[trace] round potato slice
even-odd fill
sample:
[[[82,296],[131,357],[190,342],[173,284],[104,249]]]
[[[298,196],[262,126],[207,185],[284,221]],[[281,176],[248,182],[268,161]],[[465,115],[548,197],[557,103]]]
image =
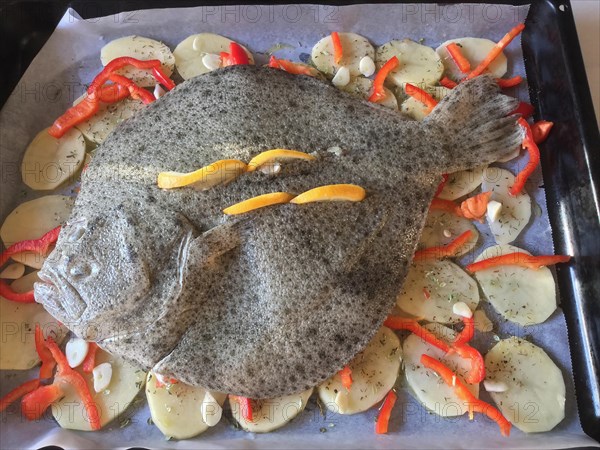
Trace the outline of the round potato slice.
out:
[[[461,72],[446,49],[447,45],[454,42],[460,47],[461,52],[470,63],[471,70],[476,68],[487,56],[497,43],[488,39],[464,37],[466,38],[451,39],[445,42],[438,47],[436,51],[442,61],[446,71],[446,75],[457,80],[461,79],[467,75]],[[491,73],[494,77],[499,78],[503,76],[507,70],[507,58],[502,51],[488,67],[484,73]]]
[[[30,369],[40,362],[35,346],[34,332],[36,322],[40,325],[45,335],[51,334],[57,342],[61,342],[68,330],[45,311],[42,305],[37,303],[22,303],[10,301],[0,296],[0,317],[2,321],[2,338],[0,342],[0,370],[25,370]]]
[[[101,50],[100,60],[104,66],[117,57],[128,56],[143,60],[152,60],[156,59],[161,61],[161,69],[167,76],[171,75],[174,69],[175,62],[175,58],[169,47],[161,42],[146,37],[136,36],[132,35],[113,40],[104,46]],[[156,83],[151,71],[138,69],[128,66],[115,72],[131,79],[140,86],[145,87],[154,87]]]
[[[331,35],[326,36],[317,42],[312,49],[311,55],[311,59],[316,68],[330,77],[333,77],[338,69],[343,66],[348,68],[351,77],[361,76],[360,67],[360,61],[363,57],[368,56],[373,60],[375,56],[375,50],[368,40],[364,37],[354,33],[342,33],[338,33],[343,50],[343,55],[339,64],[335,63],[334,58],[333,45]]]
[[[205,431],[210,426],[203,420],[202,408],[212,411],[220,409],[226,398],[225,394],[209,391],[202,388],[190,386],[180,382],[169,385],[157,386],[157,378],[153,372],[149,372],[146,383],[146,395],[153,422],[165,436],[177,439],[189,439]],[[210,398],[219,404],[205,404],[206,392],[210,392]]]
[[[84,373],[81,367],[74,369],[81,374],[86,381],[98,410],[102,427],[118,417],[130,405],[144,385],[145,377],[145,372],[137,367],[99,348],[96,354],[95,362],[96,366],[108,362],[112,367],[112,377],[106,390],[95,393],[92,373]],[[52,405],[52,413],[55,419],[62,428],[86,431],[90,431],[91,429],[83,403],[71,385],[64,385],[66,395],[59,401]]]
[[[333,412],[346,415],[359,413],[372,407],[381,401],[393,387],[398,377],[402,356],[400,343],[395,333],[387,327],[381,327],[364,351],[359,354],[348,364],[352,372],[352,387],[348,390],[344,387],[339,373],[322,383],[318,388],[319,397],[326,407]]]
[[[75,127],[89,140],[97,144],[104,142],[110,133],[122,122],[132,117],[137,112],[141,110],[146,106],[139,100],[128,98],[112,104],[101,103],[98,112],[92,117],[86,121],[79,124]]]
[[[444,69],[441,59],[433,49],[408,39],[402,40],[393,40],[384,44],[377,48],[375,58],[378,70],[392,57],[397,56],[399,61],[399,66],[390,73],[387,79],[396,85],[402,87],[405,83],[409,83],[419,85],[423,84],[428,85],[433,85],[441,79]]]
[[[0,279],[6,279],[15,280],[22,277],[25,272],[25,266],[20,263],[12,263],[5,267],[0,273]]]
[[[446,245],[455,239],[467,230],[471,230],[472,234],[468,241],[462,246],[456,256],[463,255],[476,246],[479,236],[479,234],[476,228],[469,220],[444,211],[434,210],[429,212],[421,237],[418,247],[419,249],[444,245]]]
[[[497,343],[485,356],[486,380],[491,380],[503,384],[508,388],[503,392],[489,392],[492,398],[503,415],[518,428],[525,432],[544,432],[552,429],[564,419],[565,413],[566,392],[564,378],[560,370],[543,349],[529,342],[513,336]]]
[[[507,244],[514,241],[529,222],[531,215],[531,201],[530,197],[524,190],[516,196],[512,196],[509,192],[510,188],[515,182],[515,176],[509,171],[504,169],[494,168],[494,171],[488,171],[482,183],[482,191],[485,192],[493,191],[491,199],[501,203],[502,207],[499,217],[493,222],[487,222],[497,244]]]
[[[483,165],[470,169],[449,174],[448,178],[443,188],[438,197],[443,199],[452,200],[462,197],[472,192],[482,184],[485,173],[486,173],[487,165]]]
[[[346,86],[339,88],[342,90],[355,95],[366,100],[368,99],[371,93],[373,82],[371,79],[360,77],[356,77],[349,82]],[[398,103],[396,97],[391,90],[384,88],[386,94],[386,98],[378,104],[392,109],[398,110]]]
[[[59,195],[48,195],[37,199],[22,203],[9,214],[0,229],[0,237],[6,247],[23,240],[38,239],[49,231],[65,222],[69,216],[75,200],[70,197]],[[46,258],[32,252],[24,252],[11,257],[14,260],[39,270]]]
[[[453,305],[457,302],[465,302],[473,312],[479,303],[479,291],[476,282],[468,274],[455,264],[446,260],[432,261],[417,262],[410,268],[401,292],[397,299],[397,306],[404,312],[431,322],[444,323],[457,323],[461,321],[460,317],[453,313]]]
[[[428,107],[424,103],[413,97],[407,97],[402,103],[401,108],[401,112],[418,121],[422,121],[430,112]],[[449,93],[451,90],[440,86],[425,86],[424,90],[434,97],[435,99],[439,101]]]
[[[556,300],[555,281],[549,268],[543,266],[537,270],[511,265],[506,265],[478,271],[474,274],[485,296],[498,312],[506,319],[524,326],[542,323],[556,310],[557,305]],[[530,253],[520,248],[509,245],[497,245],[488,248],[477,257],[476,262],[489,258],[516,252]]]
[[[38,133],[26,150],[21,165],[21,172],[23,181],[26,185],[35,190],[51,190],[56,188],[67,181],[72,183],[84,160],[86,144],[83,136],[79,130],[72,128],[62,138],[58,139],[49,135],[46,128]]]
[[[457,396],[452,387],[445,384],[434,371],[426,368],[421,364],[420,359],[424,353],[439,360],[456,373],[471,392],[477,397],[479,393],[479,384],[468,384],[463,379],[470,369],[470,362],[455,354],[449,355],[429,344],[416,335],[412,334],[403,341],[404,372],[410,393],[423,405],[432,412],[444,417],[453,417],[462,415],[468,412],[468,406]],[[439,324],[427,324],[426,328],[437,336],[449,342],[455,338],[456,333],[451,329]]]
[[[259,433],[267,433],[282,427],[288,423],[303,411],[313,391],[313,387],[298,394],[289,395],[275,398],[273,399],[251,400],[253,411],[252,421],[248,421],[243,415],[239,404],[229,396],[228,400],[232,411],[232,415],[245,431]]]
[[[208,72],[213,70],[205,65],[203,61],[204,56],[208,54],[220,55],[221,51],[229,53],[231,40],[223,36],[211,33],[201,33],[189,36],[177,45],[173,53],[175,58],[175,64],[178,72],[182,78],[186,80]],[[242,45],[248,56],[251,64],[254,64],[254,60],[250,51]]]

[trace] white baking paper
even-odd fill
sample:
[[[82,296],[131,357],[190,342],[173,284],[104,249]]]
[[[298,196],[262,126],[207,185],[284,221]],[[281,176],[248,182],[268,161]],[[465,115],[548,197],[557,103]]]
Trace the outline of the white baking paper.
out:
[[[43,128],[49,126],[85,89],[86,85],[101,68],[99,53],[101,47],[112,39],[135,34],[161,40],[173,48],[188,35],[201,32],[214,32],[241,42],[254,52],[258,63],[266,63],[268,50],[276,44],[288,44],[275,53],[279,57],[304,60],[316,41],[333,31],[350,31],[366,36],[377,46],[393,39],[411,38],[433,47],[450,38],[472,36],[499,40],[512,26],[525,20],[529,6],[470,4],[441,5],[431,4],[367,4],[348,6],[290,5],[204,7],[135,11],[83,21],[73,9],[67,12],[46,44],[34,60],[0,113],[0,160],[2,191],[0,195],[0,211],[3,218],[19,203],[45,194],[29,191],[21,182],[19,168],[20,158],[29,141]],[[495,332],[479,336],[483,351],[494,344],[494,333],[501,337],[512,335],[526,336],[544,349],[562,370],[567,385],[566,418],[552,432],[528,435],[514,428],[509,439],[501,437],[495,423],[479,415],[470,423],[466,416],[448,420],[428,413],[402,388],[392,416],[389,435],[376,435],[373,430],[377,409],[353,416],[342,416],[328,412],[323,417],[313,398],[304,412],[285,428],[264,436],[237,431],[226,419],[192,441],[167,441],[156,427],[148,424],[150,415],[143,397],[118,420],[101,432],[87,433],[60,429],[50,416],[38,422],[27,422],[20,415],[16,404],[0,416],[0,448],[19,448],[57,445],[67,448],[113,448],[137,446],[152,448],[470,448],[559,448],[599,445],[583,433],[578,419],[565,321],[560,309],[544,324],[524,328],[504,321],[482,302],[497,326]],[[515,244],[537,254],[550,254],[553,250],[550,230],[541,175],[539,170],[526,186],[535,199],[534,218]],[[37,369],[29,372],[0,372],[0,395],[4,394],[20,383],[37,375]],[[525,75],[519,37],[508,47],[509,75]],[[486,226],[480,226],[485,242],[462,261],[470,261],[485,247],[493,243]],[[102,15],[102,3],[89,3],[95,9],[81,12],[86,16]],[[527,161],[523,156],[515,162],[504,165],[514,172]],[[522,85],[511,94],[528,99],[526,86]],[[546,174],[546,182],[551,183],[551,174]],[[491,401],[483,390],[482,399]]]

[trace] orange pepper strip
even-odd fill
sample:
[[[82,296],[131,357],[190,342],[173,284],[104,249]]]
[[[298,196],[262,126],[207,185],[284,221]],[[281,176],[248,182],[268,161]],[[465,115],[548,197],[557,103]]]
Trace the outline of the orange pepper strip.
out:
[[[27,419],[31,421],[40,419],[48,407],[53,403],[57,401],[64,396],[64,392],[60,385],[53,383],[54,384],[42,386],[32,391],[23,397],[21,407],[22,413]]]
[[[270,67],[286,71],[286,72],[297,75],[305,75],[315,77],[317,73],[316,69],[306,66],[298,64],[288,60],[282,59],[278,59],[273,55],[271,55],[268,66]]]
[[[436,372],[443,380],[447,385],[453,388],[458,397],[467,403],[469,409],[469,413],[478,412],[486,415],[490,418],[498,423],[502,436],[509,436],[511,427],[511,423],[504,417],[500,411],[493,406],[475,397],[468,389],[452,370],[441,362],[423,353],[420,360],[424,366]]]
[[[353,382],[352,376],[352,372],[349,366],[345,365],[343,369],[339,372],[343,386],[349,391],[351,387]]]
[[[99,103],[95,94],[89,94],[83,100],[74,106],[70,107],[65,113],[55,120],[51,127],[48,130],[48,134],[56,138],[60,138],[69,130],[76,125],[85,121],[96,114],[99,108]]]
[[[386,98],[386,94],[384,88],[384,84],[385,80],[391,71],[392,71],[399,65],[399,61],[397,56],[393,56],[380,69],[375,77],[373,84],[373,91],[368,100],[368,101],[373,102],[380,102]]]
[[[386,434],[388,431],[389,420],[391,415],[391,413],[397,399],[396,393],[391,389],[386,396],[379,412],[375,426],[375,434]]]
[[[251,422],[253,421],[253,407],[252,409],[251,399],[242,396],[232,395],[230,393],[229,397],[231,398],[239,404],[242,416],[248,421]]]
[[[472,219],[481,221],[485,215],[487,210],[487,206],[490,200],[492,193],[490,190],[469,198],[465,200],[461,203],[460,208],[462,216],[468,219]]]
[[[426,105],[429,109],[430,112],[438,103],[432,96],[423,90],[412,84],[407,83],[404,88],[407,95],[412,97]]]
[[[452,345],[462,345],[468,343],[474,336],[475,327],[474,322],[474,317],[467,317],[461,316],[464,326],[463,330],[458,334],[452,343]]]
[[[525,119],[522,117],[517,121],[525,130],[525,136],[522,144],[529,154],[529,159],[524,169],[517,174],[514,184],[509,191],[510,195],[515,196],[522,191],[529,176],[534,172],[540,161],[540,155],[538,147],[534,140],[531,128]]]
[[[467,73],[471,70],[470,63],[466,57],[462,53],[459,46],[454,42],[447,45],[446,48],[448,52],[459,69],[463,73]]]
[[[40,383],[39,379],[35,379],[26,382],[18,386],[14,389],[9,392],[4,396],[0,400],[0,412],[5,410],[13,403],[21,397],[37,389]]]
[[[99,347],[95,342],[90,342],[88,346],[88,352],[82,364],[82,370],[87,373],[92,373],[95,366],[95,361],[96,353]]]
[[[394,330],[408,330],[419,337],[426,342],[438,348],[446,353],[450,350],[450,346],[445,342],[437,337],[425,328],[420,325],[417,320],[396,316],[388,316],[383,325]]]
[[[461,209],[454,201],[450,200],[442,199],[435,197],[434,199],[433,197],[429,210],[438,210],[448,212],[454,214],[458,216],[462,216],[462,212]]]
[[[446,77],[444,77],[439,81],[440,85],[449,89],[452,89],[454,88],[459,84]]]
[[[515,77],[507,79],[497,78],[496,81],[499,87],[504,88],[508,88],[516,86],[520,84],[523,80],[524,79],[520,76],[515,76]]]
[[[39,378],[42,379],[47,379],[52,377],[56,362],[48,348],[46,347],[44,338],[42,330],[39,324],[36,322],[35,329],[35,347],[42,364],[41,363]]]
[[[460,345],[453,345],[448,354],[457,353],[461,358],[470,360],[470,369],[465,378],[466,383],[474,384],[482,382],[485,378],[485,363],[482,355],[478,350],[466,344]]]
[[[485,259],[478,262],[467,265],[466,270],[472,273],[491,268],[506,265],[514,265],[531,269],[538,270],[540,267],[560,263],[568,262],[571,258],[571,256],[565,255],[532,256],[522,252],[515,252],[504,255]]]
[[[472,230],[467,230],[445,246],[438,246],[426,248],[415,252],[414,259],[423,261],[421,260],[441,259],[445,257],[453,257],[461,247],[463,245],[468,241],[472,234]]]
[[[535,122],[531,127],[534,142],[537,144],[544,142],[547,138],[554,124],[553,122],[541,120],[542,121]]]
[[[339,65],[343,56],[343,49],[341,41],[338,33],[336,32],[332,32],[331,35],[333,46],[334,58],[334,62]]]
[[[485,69],[493,62],[510,43],[510,42],[524,30],[525,26],[524,24],[519,24],[509,31],[495,46],[489,53],[483,61],[472,71],[467,75],[466,79],[471,79],[477,76],[482,74]]]
[[[449,174],[442,174],[442,180],[438,186],[436,191],[434,195],[434,197],[436,197],[441,193],[445,186],[449,178]]]

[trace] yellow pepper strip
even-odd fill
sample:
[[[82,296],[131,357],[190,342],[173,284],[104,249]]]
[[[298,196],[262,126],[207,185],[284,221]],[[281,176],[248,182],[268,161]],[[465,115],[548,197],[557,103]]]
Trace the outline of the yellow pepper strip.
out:
[[[242,214],[257,209],[277,204],[287,203],[295,197],[293,195],[283,192],[275,192],[256,196],[233,205],[223,210],[223,213],[229,215],[233,215]]]
[[[271,150],[265,151],[252,158],[248,164],[247,171],[250,172],[254,171],[264,164],[272,161],[284,159],[297,159],[312,160],[316,159],[312,155],[302,152],[294,150],[278,149]]]
[[[195,187],[204,190],[219,184],[230,181],[246,171],[247,166],[244,162],[237,160],[220,160],[195,171],[187,173],[171,172],[162,172],[158,174],[158,188],[171,189],[195,184]]]
[[[351,201],[356,202],[361,201],[365,198],[366,194],[365,190],[359,186],[351,184],[337,184],[318,187],[305,192],[290,200],[291,203],[297,204],[301,204],[313,202],[328,201]]]

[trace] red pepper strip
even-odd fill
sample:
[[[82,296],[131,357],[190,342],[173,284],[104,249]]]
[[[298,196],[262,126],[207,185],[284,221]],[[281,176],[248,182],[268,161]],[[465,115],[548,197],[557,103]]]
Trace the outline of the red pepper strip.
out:
[[[495,46],[489,53],[483,61],[471,72],[467,75],[466,79],[471,79],[477,76],[482,74],[485,69],[493,62],[510,43],[510,42],[524,30],[525,26],[524,24],[519,24],[509,31]]]
[[[53,385],[61,381],[67,382],[73,386],[79,397],[83,402],[88,418],[92,430],[99,430],[101,426],[98,408],[94,401],[87,384],[81,375],[70,367],[65,356],[51,337],[47,337],[46,344],[52,355],[57,362],[58,368]]]
[[[31,421],[40,419],[48,407],[53,403],[57,401],[64,396],[64,392],[61,386],[56,383],[49,385],[44,385],[34,390],[23,397],[21,407],[23,416],[24,416]]]
[[[467,343],[473,339],[475,330],[474,318],[472,317],[468,318],[468,317],[461,316],[464,326],[463,330],[458,334],[452,343],[453,347],[454,346],[462,345]]]
[[[452,89],[454,88],[459,84],[446,77],[444,77],[439,81],[440,85],[449,89]]]
[[[531,127],[532,132],[534,141],[537,144],[541,143],[545,141],[552,128],[555,123],[551,122],[542,120],[534,123]]]
[[[461,345],[453,345],[448,354],[457,353],[462,359],[469,359],[471,367],[465,378],[466,383],[474,384],[482,382],[485,378],[485,365],[483,357],[478,350],[466,344]]]
[[[241,396],[231,395],[230,393],[229,397],[239,404],[242,416],[248,421],[251,422],[253,421],[253,411],[251,401],[249,398]]]
[[[409,83],[407,83],[404,88],[407,95],[412,97],[426,105],[429,109],[430,112],[438,103],[432,96],[423,90]]]
[[[61,226],[58,226],[37,239],[26,240],[15,243],[7,248],[7,249],[0,254],[0,268],[14,255],[27,251],[34,252],[40,255],[44,256],[48,253],[50,245],[56,242],[60,232]]]
[[[471,70],[470,63],[462,53],[459,46],[454,42],[447,45],[446,48],[448,52],[459,69],[463,73],[467,73]]]
[[[109,80],[124,86],[128,89],[130,94],[132,98],[141,100],[145,104],[151,103],[156,100],[153,94],[147,90],[139,86],[134,82],[128,78],[121,75],[115,74],[109,75]]]
[[[155,68],[151,69],[155,79],[161,84],[169,91],[173,89],[176,86],[174,81],[172,80],[163,72],[161,67],[157,67],[153,67]]]
[[[74,126],[87,120],[97,112],[99,107],[99,103],[94,95],[89,94],[83,100],[74,106],[69,108],[65,113],[58,118],[48,130],[48,134],[56,138],[60,138]]]
[[[341,378],[342,384],[349,391],[351,387],[353,382],[352,376],[352,372],[349,366],[346,365],[339,373]]]
[[[341,41],[338,33],[336,32],[332,32],[331,37],[333,45],[334,60],[335,64],[340,64],[341,60],[343,56],[343,49]]]
[[[35,301],[34,294],[33,290],[23,293],[19,293],[15,292],[9,284],[4,280],[0,280],[0,296],[10,301],[21,303],[34,303]]]
[[[468,219],[478,220],[482,222],[487,210],[487,206],[490,200],[492,194],[492,190],[487,192],[484,192],[469,198],[465,200],[461,203],[460,208],[462,216]]]
[[[399,65],[399,61],[397,56],[393,56],[380,69],[375,77],[373,84],[373,91],[368,100],[368,101],[373,102],[380,102],[386,98],[386,94],[384,88],[384,84],[385,80],[391,71],[392,71]]]
[[[434,195],[434,197],[436,197],[441,193],[445,186],[449,178],[449,174],[442,174],[442,181],[438,186],[436,191]]]
[[[519,114],[525,119],[529,118],[533,113],[535,109],[532,105],[526,102],[520,102],[517,108],[508,115],[517,114]]]
[[[131,57],[124,56],[111,60],[98,75],[94,78],[87,91],[90,95],[100,90],[105,83],[105,82],[109,80],[111,74],[120,69],[129,65],[131,65],[138,69],[149,70],[156,68],[160,68],[161,64],[160,60],[155,59],[153,60],[141,60]]]
[[[418,323],[417,320],[396,316],[388,316],[383,325],[394,330],[408,330],[419,337],[426,342],[436,347],[446,353],[450,350],[450,346],[445,342],[437,337],[432,333]]]
[[[523,170],[518,173],[512,186],[509,191],[510,195],[515,196],[522,191],[529,176],[534,172],[540,161],[540,155],[538,146],[534,141],[532,131],[529,125],[524,118],[520,117],[518,122],[525,130],[526,133],[522,145],[528,151],[529,159]]]
[[[222,52],[220,54],[222,59],[222,63],[223,67],[235,65],[245,65],[249,64],[249,59],[247,54],[241,46],[235,42],[230,42],[230,53]]]
[[[496,81],[499,87],[504,88],[508,88],[516,86],[520,84],[523,80],[524,79],[520,76],[515,76],[515,77],[507,79],[497,78]]]
[[[432,210],[438,210],[448,212],[454,214],[458,216],[462,216],[462,212],[460,207],[456,203],[451,200],[440,199],[436,197],[433,198],[429,209]]]
[[[99,95],[99,100],[104,103],[112,104],[122,100],[129,96],[129,89],[125,86],[118,84],[113,84],[109,85],[105,85],[100,88]]]
[[[12,390],[0,399],[0,412],[5,410],[13,403],[21,397],[33,391],[38,388],[40,383],[39,379],[35,379],[26,382],[18,386]]]
[[[504,255],[485,259],[478,262],[467,265],[466,270],[472,273],[483,270],[499,266],[508,265],[514,265],[531,269],[536,270],[543,266],[551,265],[555,264],[568,262],[571,258],[571,256],[565,255],[532,256],[522,252],[515,252]]]
[[[162,388],[168,385],[178,384],[178,380],[174,378],[170,377],[166,378],[161,375],[155,374],[155,383],[157,388]]]
[[[82,364],[82,370],[87,373],[91,373],[95,366],[95,361],[96,353],[98,349],[98,345],[94,342],[90,342],[88,346],[88,352]]]
[[[436,372],[448,386],[452,387],[460,399],[467,403],[470,416],[474,412],[482,413],[498,423],[501,432],[503,436],[509,436],[511,427],[511,423],[502,415],[502,413],[493,406],[475,397],[457,376],[454,372],[441,362],[423,353],[420,360],[424,366]]]
[[[429,291],[426,287],[423,287],[423,291],[424,297],[427,301],[428,300],[431,298],[431,295]]]
[[[47,379],[52,377],[56,362],[53,357],[49,350],[46,346],[42,330],[39,324],[36,322],[35,331],[35,344],[37,353],[41,361],[41,364],[39,378],[42,379]]]
[[[292,74],[299,75],[316,76],[316,70],[310,67],[298,64],[288,60],[282,59],[277,59],[273,54],[269,61],[269,67],[278,69],[283,70],[287,72]]]
[[[391,413],[397,399],[396,393],[391,389],[386,396],[379,412],[375,426],[375,434],[386,434],[388,431],[389,420],[391,415]]]
[[[463,245],[468,241],[472,234],[472,230],[467,230],[445,246],[438,246],[426,248],[415,252],[414,259],[417,260],[441,259],[445,257],[453,257],[461,247]]]

